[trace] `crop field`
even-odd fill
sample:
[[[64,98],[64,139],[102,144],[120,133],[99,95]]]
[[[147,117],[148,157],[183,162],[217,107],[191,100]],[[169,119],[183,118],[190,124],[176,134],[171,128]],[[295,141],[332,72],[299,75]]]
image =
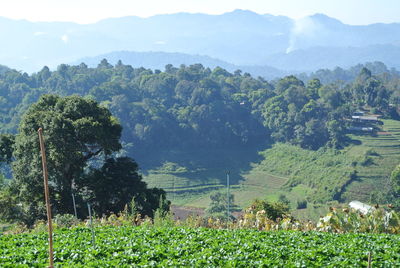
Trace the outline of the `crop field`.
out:
[[[91,233],[90,229],[82,227],[71,229],[60,229],[54,235],[55,267],[129,267],[133,266],[158,267],[172,266],[177,267],[243,267],[256,266],[293,267],[366,267],[368,251],[372,254],[372,267],[397,267],[400,262],[400,236],[396,235],[377,234],[336,234],[319,232],[275,231],[270,232],[251,230],[226,230],[218,229],[166,227],[160,228],[123,226],[117,227],[108,226],[95,228],[96,238],[94,247],[91,243]],[[0,267],[45,267],[47,263],[47,233],[31,234],[24,234],[0,236]]]

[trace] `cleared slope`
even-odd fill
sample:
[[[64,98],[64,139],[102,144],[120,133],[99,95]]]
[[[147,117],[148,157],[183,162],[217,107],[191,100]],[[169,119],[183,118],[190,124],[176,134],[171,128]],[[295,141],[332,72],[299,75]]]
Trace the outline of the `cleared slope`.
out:
[[[172,159],[173,163],[167,162],[163,166],[148,171],[145,179],[151,185],[165,188],[173,204],[206,208],[210,201],[209,196],[214,191],[226,191],[226,179],[225,170],[230,169],[231,191],[235,197],[235,203],[243,208],[247,207],[254,198],[266,198],[272,201],[277,200],[280,195],[285,195],[291,203],[291,208],[296,209],[297,201],[308,200],[308,208],[299,210],[294,213],[298,216],[315,218],[323,214],[327,206],[340,202],[347,202],[353,200],[358,200],[366,202],[381,202],[382,198],[378,194],[387,190],[390,173],[400,161],[400,121],[390,120],[384,120],[381,132],[374,136],[368,135],[349,135],[353,142],[341,151],[325,150],[315,151],[305,150],[298,147],[286,144],[276,144],[267,150],[265,146],[244,149],[220,150],[211,150],[194,153],[176,153],[174,158],[165,156],[165,159]],[[193,164],[197,161],[203,163],[196,169],[188,169],[188,162]],[[171,171],[166,172],[167,168],[173,166]]]

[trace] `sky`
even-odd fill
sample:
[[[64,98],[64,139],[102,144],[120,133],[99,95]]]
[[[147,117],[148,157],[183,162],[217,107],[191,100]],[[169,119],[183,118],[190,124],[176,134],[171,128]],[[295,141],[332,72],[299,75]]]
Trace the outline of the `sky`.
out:
[[[102,19],[113,17],[134,16],[147,17],[159,14],[167,14],[180,12],[220,14],[237,9],[246,9],[261,14],[283,15],[296,19],[317,13],[322,13],[335,18],[347,24],[362,25],[380,22],[387,23],[400,22],[400,0],[395,0],[0,0],[0,16],[15,19],[24,19],[32,21],[68,21],[80,23],[93,23]]]

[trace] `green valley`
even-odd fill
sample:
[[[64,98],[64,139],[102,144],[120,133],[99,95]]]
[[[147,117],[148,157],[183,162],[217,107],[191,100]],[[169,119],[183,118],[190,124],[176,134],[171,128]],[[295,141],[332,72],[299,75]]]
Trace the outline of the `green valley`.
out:
[[[278,143],[267,149],[257,148],[239,148],[231,151],[227,150],[219,151],[210,150],[203,154],[194,152],[187,155],[188,162],[184,160],[185,154],[177,152],[164,158],[174,162],[173,166],[180,167],[181,171],[172,170],[164,171],[166,165],[146,172],[145,180],[152,186],[164,188],[173,204],[203,208],[207,208],[210,201],[209,196],[214,191],[226,191],[226,171],[230,170],[231,186],[231,191],[234,195],[236,204],[243,208],[248,207],[254,198],[267,199],[271,201],[278,201],[281,194],[287,197],[295,214],[302,218],[311,217],[315,219],[326,212],[329,205],[358,200],[365,202],[385,202],[378,193],[386,191],[385,187],[389,187],[389,178],[392,171],[398,164],[400,160],[400,121],[392,120],[383,120],[384,124],[381,131],[374,135],[362,135],[350,134],[351,142],[344,148],[338,151],[322,149],[318,151],[313,151],[302,149],[296,146]],[[191,169],[189,162],[198,160],[196,156],[203,162],[200,169]],[[308,208],[296,210],[297,202],[307,200]]]

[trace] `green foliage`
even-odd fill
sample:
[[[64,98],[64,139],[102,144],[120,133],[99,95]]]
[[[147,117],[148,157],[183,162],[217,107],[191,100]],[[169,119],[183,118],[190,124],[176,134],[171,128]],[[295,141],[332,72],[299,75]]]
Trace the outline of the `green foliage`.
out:
[[[225,193],[219,192],[215,192],[210,195],[211,202],[207,210],[206,211],[210,216],[221,219],[227,219],[228,215],[228,195]],[[229,209],[230,209],[229,213],[230,213],[229,217],[231,218],[233,217],[231,213],[234,211],[237,211],[237,207],[234,203],[234,196],[233,194],[229,194]]]
[[[135,198],[135,202],[141,207],[146,206],[146,192],[147,190],[146,183],[142,181],[142,177],[138,173],[138,164],[131,159],[126,157],[119,158],[110,158],[105,161],[102,167],[98,169],[94,168],[90,168],[90,171],[86,175],[79,178],[76,182],[85,199],[90,203],[96,214],[100,215],[113,213],[117,213],[123,210],[125,205],[131,202],[132,198]],[[155,207],[142,213],[148,215]]]
[[[373,164],[374,163],[373,158],[367,155],[366,154],[360,163],[363,166],[369,166]]]
[[[395,207],[396,207],[396,210],[400,211],[400,165],[398,165],[392,172],[391,177],[392,195]]]
[[[15,142],[15,138],[13,135],[7,134],[0,134],[0,165],[2,161],[3,162],[10,163],[12,159],[13,147]]]
[[[400,236],[383,234],[338,234],[314,232],[295,232],[291,231],[261,232],[254,230],[229,230],[196,228],[153,228],[124,226],[122,227],[99,227],[95,228],[96,238],[96,247],[92,246],[90,242],[91,232],[89,228],[64,229],[56,231],[54,237],[54,255],[55,265],[66,267],[107,267],[150,266],[209,267],[263,266],[290,267],[304,266],[309,267],[367,267],[367,253],[372,252],[373,265],[379,267],[395,267],[400,261]],[[47,244],[47,237],[46,233],[25,234],[0,236],[0,266],[5,267],[25,266],[31,267],[48,265]]]
[[[163,163],[163,164],[160,168],[152,172],[157,173],[161,173],[166,174],[171,173],[175,174],[180,173],[184,173],[188,172],[188,169],[185,167],[179,165],[179,164],[167,161]]]
[[[0,173],[0,191],[5,185],[5,183],[6,179],[3,174]]]
[[[55,223],[57,228],[69,228],[75,226],[79,223],[79,221],[74,215],[70,214],[57,214],[54,218],[54,223]]]
[[[12,194],[16,196],[21,207],[23,216],[16,218],[30,224],[39,219],[45,218],[41,162],[38,143],[37,128],[43,128],[45,137],[47,162],[49,173],[49,184],[52,207],[56,214],[67,214],[73,212],[72,192],[75,196],[79,217],[84,218],[87,213],[85,202],[90,202],[95,213],[99,215],[117,213],[123,210],[134,196],[141,214],[152,216],[159,204],[159,199],[165,197],[165,192],[160,189],[148,189],[146,184],[138,173],[138,166],[135,161],[127,157],[113,158],[111,154],[119,150],[121,146],[119,139],[121,134],[121,126],[111,114],[108,109],[100,106],[93,100],[77,96],[61,97],[54,95],[43,95],[36,104],[32,105],[22,119],[18,134],[16,138],[14,155],[16,159],[13,163],[14,179],[10,187]]]
[[[287,197],[286,195],[282,194],[280,194],[278,198],[278,200],[279,202],[288,206],[290,206],[290,201]]]
[[[398,194],[400,194],[400,165],[398,165],[393,171],[391,175],[391,179],[393,187],[393,191]]]
[[[255,199],[251,205],[250,207],[251,211],[255,212],[264,211],[267,218],[272,220],[275,221],[279,218],[281,219],[285,217],[289,216],[289,209],[288,205],[280,202],[269,202],[265,200],[263,200]]]
[[[298,147],[286,144],[276,144],[271,148],[261,153],[265,158],[260,164],[258,168],[269,172],[273,174],[278,174],[289,178],[286,184],[286,187],[293,188],[301,184],[305,185],[314,190],[313,193],[309,193],[309,198],[315,202],[322,203],[334,199],[339,199],[344,185],[355,179],[354,167],[350,164],[356,159],[339,151],[333,150],[321,150],[315,151],[305,150]]]
[[[372,210],[365,214],[353,209],[345,208],[342,211],[331,207],[331,212],[324,217],[321,217],[317,225],[318,230],[342,233],[348,232],[367,233],[385,233],[400,234],[400,214],[390,209],[385,209],[376,205]]]
[[[276,89],[279,94],[266,101],[262,114],[264,119],[264,125],[271,131],[271,135],[276,141],[287,142],[298,145],[304,148],[317,149],[327,144],[337,148],[342,144],[344,132],[344,120],[336,120],[338,118],[346,116],[345,111],[337,109],[342,103],[342,97],[340,92],[335,88],[330,88],[322,87],[318,80],[311,81],[307,89],[302,82],[293,76],[289,76],[279,80]]]
[[[301,200],[298,200],[297,203],[297,209],[303,209],[307,208],[307,200],[303,200],[305,199]]]
[[[18,206],[18,197],[13,192],[10,188],[9,186],[4,186],[6,187],[0,188],[0,218],[1,222],[13,222],[17,220],[23,220],[23,213],[20,206]]]
[[[113,67],[105,59],[95,68],[90,68],[84,64],[73,66],[62,64],[54,72],[45,67],[37,73],[30,75],[13,70],[9,70],[0,76],[0,128],[3,133],[16,133],[21,117],[43,94],[50,93],[65,96],[76,94],[94,99],[110,110],[122,123],[124,143],[134,144],[126,153],[139,159],[143,170],[153,185],[175,188],[175,178],[186,187],[179,190],[190,197],[197,186],[202,189],[200,194],[209,194],[209,190],[221,187],[218,172],[192,157],[182,163],[169,158],[160,158],[142,163],[143,155],[153,158],[165,151],[180,151],[189,155],[200,148],[204,150],[227,150],[233,148],[240,152],[245,147],[279,141],[290,143],[308,149],[315,150],[326,147],[342,148],[350,142],[346,139],[346,119],[358,108],[372,109],[388,117],[396,115],[396,109],[399,105],[399,75],[378,63],[357,66],[348,71],[337,68],[331,71],[323,70],[303,79],[289,76],[270,83],[261,78],[254,78],[239,71],[232,74],[221,68],[210,69],[198,64],[178,67],[166,66],[165,71],[154,71],[143,68],[133,68],[120,62]],[[335,161],[327,168],[333,175],[322,172],[323,178],[314,175],[309,179],[308,174],[324,171],[323,165],[304,165],[308,172],[295,168],[289,171],[290,184],[297,185],[302,183],[318,192],[310,198],[324,202],[333,198],[340,200],[347,182],[354,186],[355,170],[389,169],[378,164],[388,159],[378,150],[383,157],[381,161],[371,154],[374,164],[364,166],[358,165],[342,169],[342,162],[334,172]],[[73,179],[90,165],[102,166],[101,155],[110,153],[115,149],[105,150],[84,165],[80,161],[72,163],[66,172],[62,163],[79,158],[75,149],[67,144],[76,137],[69,135],[57,143],[55,137],[50,160],[57,157],[56,147],[68,152],[65,158],[54,164],[59,179],[67,177],[61,187],[68,190]],[[43,115],[37,110],[31,120],[41,118],[61,133],[69,133],[73,127],[83,136],[97,138],[108,131],[94,131],[96,124],[90,117],[65,122],[55,114],[62,110],[61,104],[52,111]],[[34,203],[27,206],[28,198],[24,202],[23,210],[32,216],[45,213],[36,209],[43,198],[29,198]],[[59,189],[52,189],[58,192],[53,202],[58,203],[57,209],[64,204],[70,204],[70,194],[61,195]],[[39,194],[39,179],[26,187],[14,186],[17,193],[30,189]],[[20,167],[39,166],[37,154],[31,162],[21,163]],[[250,159],[240,166],[233,162],[239,172],[249,170]],[[96,150],[85,148],[85,143],[81,148],[88,156]],[[377,176],[365,178],[361,181],[371,183]],[[70,208],[60,208],[67,213],[73,212]],[[66,102],[65,106],[72,110],[73,104]],[[267,168],[268,173],[279,175],[285,174],[272,172]],[[32,175],[21,169],[20,174]],[[360,160],[353,157],[352,164]],[[372,75],[378,71],[386,74]],[[115,140],[105,140],[116,145]],[[41,100],[44,106],[52,107]],[[67,116],[74,114],[64,111]],[[85,206],[81,204],[83,214]],[[318,185],[319,178],[323,182]],[[290,200],[296,202],[296,197]]]
[[[36,104],[32,105],[22,119],[17,137],[16,135],[13,167],[14,175],[13,187],[25,212],[30,211],[27,217],[31,223],[36,219],[44,218],[43,211],[39,210],[44,200],[42,183],[43,179],[37,130],[43,128],[45,137],[47,161],[49,176],[52,205],[56,212],[61,214],[73,212],[71,195],[73,186],[80,190],[81,186],[77,184],[89,160],[101,153],[107,155],[122,148],[119,142],[121,127],[116,119],[112,117],[107,109],[99,106],[95,101],[75,96],[66,97],[62,98],[54,95],[44,95]]]

